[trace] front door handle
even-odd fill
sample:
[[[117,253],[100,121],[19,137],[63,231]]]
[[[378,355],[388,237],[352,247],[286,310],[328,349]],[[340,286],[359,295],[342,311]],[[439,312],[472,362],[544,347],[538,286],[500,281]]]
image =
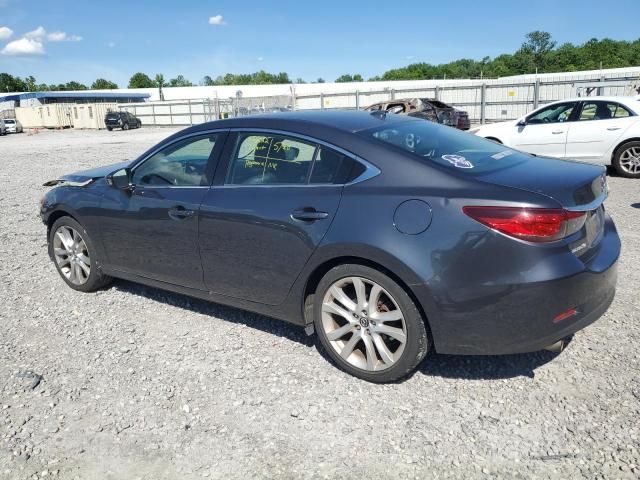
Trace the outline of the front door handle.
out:
[[[554,134],[555,135],[564,133],[564,131],[562,130],[556,130],[551,132],[553,133],[551,134]]]
[[[193,210],[186,209],[182,206],[177,206],[168,210],[169,217],[175,220],[183,220],[193,216],[196,212]]]
[[[319,211],[311,207],[300,209],[292,211],[291,217],[295,220],[310,222],[327,218],[329,215],[327,212]]]
[[[612,131],[620,130],[622,128],[618,126],[611,126],[613,127],[608,127],[607,130]]]

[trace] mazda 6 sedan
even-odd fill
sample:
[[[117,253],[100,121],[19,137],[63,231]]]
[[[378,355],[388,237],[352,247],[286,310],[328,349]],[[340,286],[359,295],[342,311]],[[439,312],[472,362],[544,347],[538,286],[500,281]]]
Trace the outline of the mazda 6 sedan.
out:
[[[42,200],[41,217],[47,228],[50,255],[62,279],[74,290],[90,292],[120,278],[268,315],[305,327],[308,334],[316,333],[322,346],[337,366],[358,377],[373,382],[397,381],[411,373],[430,351],[455,354],[506,354],[562,347],[564,338],[593,322],[605,312],[614,297],[620,241],[613,222],[603,207],[607,189],[604,167],[532,156],[457,130],[405,116],[360,112],[325,111],[266,114],[206,123],[178,132],[132,161],[71,174],[45,184],[53,187]]]

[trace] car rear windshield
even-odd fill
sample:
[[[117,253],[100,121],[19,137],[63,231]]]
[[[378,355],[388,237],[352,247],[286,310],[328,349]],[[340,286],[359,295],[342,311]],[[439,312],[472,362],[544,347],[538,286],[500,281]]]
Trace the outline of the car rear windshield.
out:
[[[510,167],[525,162],[527,158],[521,153],[489,140],[445,126],[422,120],[397,123],[383,127],[363,131],[359,133],[408,152],[417,157],[460,172],[471,175],[478,175]]]
[[[448,105],[444,103],[437,100],[431,99],[424,99],[424,101],[428,102],[437,108],[453,108]]]
[[[111,113],[107,113],[106,117],[109,118],[120,118],[120,113],[116,112],[109,112]]]

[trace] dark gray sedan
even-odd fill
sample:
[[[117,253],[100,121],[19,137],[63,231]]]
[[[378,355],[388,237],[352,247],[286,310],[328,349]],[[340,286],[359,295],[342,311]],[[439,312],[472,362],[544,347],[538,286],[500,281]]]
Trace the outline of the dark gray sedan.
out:
[[[603,167],[531,156],[457,130],[404,116],[373,112],[325,112],[268,114],[207,123],[182,130],[130,162],[77,173],[46,183],[54,187],[42,199],[41,216],[48,229],[49,252],[63,280],[74,290],[93,291],[121,278],[269,315],[305,327],[309,334],[316,332],[324,348],[339,367],[358,377],[375,382],[395,381],[411,373],[429,352],[464,354],[501,354],[534,351],[553,345],[559,350],[564,338],[598,319],[614,298],[620,242],[614,224],[602,206],[608,191]]]

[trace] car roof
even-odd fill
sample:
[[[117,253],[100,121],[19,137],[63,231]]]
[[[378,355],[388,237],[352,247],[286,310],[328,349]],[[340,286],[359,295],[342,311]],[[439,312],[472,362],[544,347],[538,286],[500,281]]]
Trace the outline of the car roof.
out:
[[[576,97],[559,100],[551,103],[561,103],[575,101],[614,101],[619,103],[630,104],[638,104],[638,97],[634,96],[586,96],[584,97]]]
[[[411,117],[402,116],[391,114],[384,114],[353,110],[336,110],[282,112],[264,113],[239,117],[200,124],[198,130],[212,128],[288,128],[297,124],[305,124],[309,126],[322,127],[349,132],[355,132],[383,126],[387,124],[393,124],[411,121]]]

